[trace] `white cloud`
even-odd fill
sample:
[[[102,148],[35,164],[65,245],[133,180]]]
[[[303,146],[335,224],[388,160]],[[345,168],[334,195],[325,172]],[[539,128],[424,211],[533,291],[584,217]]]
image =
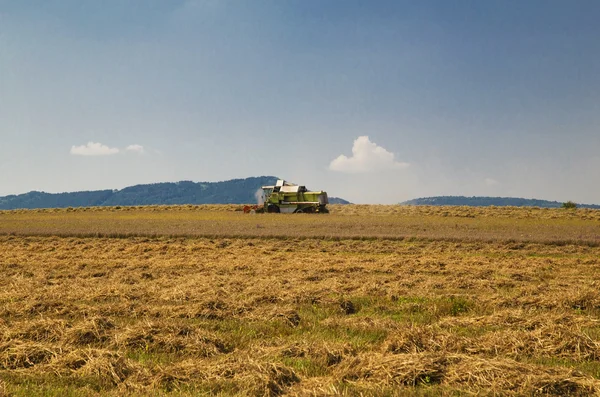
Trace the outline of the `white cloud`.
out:
[[[340,155],[329,164],[329,169],[334,171],[350,173],[361,173],[388,170],[396,170],[408,167],[408,163],[396,161],[394,153],[388,151],[384,148],[370,141],[368,136],[360,136],[354,142],[352,150],[352,157],[348,157],[344,155]]]
[[[72,155],[89,156],[102,156],[111,155],[119,153],[119,148],[111,148],[107,146],[100,143],[93,142],[89,142],[85,145],[77,146],[72,146],[70,152]]]
[[[107,146],[100,143],[93,142],[89,142],[85,145],[77,146],[72,146],[70,152],[72,155],[89,156],[104,156],[127,152],[142,154],[146,152],[143,146],[138,144],[133,144],[128,146],[123,150],[116,148],[111,148]]]
[[[500,184],[501,183],[492,178],[486,178],[485,177],[484,182],[486,185],[487,186],[495,186]]]
[[[144,153],[144,147],[141,145],[136,144],[132,144],[132,145],[127,146],[125,150],[131,152],[135,152],[140,154]]]

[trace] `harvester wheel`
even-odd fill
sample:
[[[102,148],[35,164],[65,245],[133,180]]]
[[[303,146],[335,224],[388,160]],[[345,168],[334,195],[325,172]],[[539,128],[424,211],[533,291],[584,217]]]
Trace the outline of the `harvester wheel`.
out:
[[[280,213],[280,210],[278,206],[274,205],[269,205],[267,209],[268,213]]]
[[[303,213],[304,212],[303,209],[299,208],[293,213]]]

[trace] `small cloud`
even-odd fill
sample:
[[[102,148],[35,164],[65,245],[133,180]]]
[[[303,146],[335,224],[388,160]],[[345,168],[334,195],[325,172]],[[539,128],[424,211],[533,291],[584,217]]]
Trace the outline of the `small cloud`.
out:
[[[133,152],[141,154],[145,153],[144,152],[144,147],[141,145],[136,144],[132,144],[132,145],[127,146],[125,150],[129,152]]]
[[[350,173],[361,173],[377,171],[402,169],[408,167],[408,163],[396,161],[394,153],[388,151],[384,148],[370,141],[369,136],[360,136],[354,142],[352,150],[352,157],[348,157],[344,155],[340,155],[329,164],[329,169],[334,171]]]
[[[496,180],[491,178],[486,178],[485,177],[484,182],[486,185],[487,186],[495,186],[500,184],[501,183]]]
[[[89,142],[85,145],[77,146],[72,146],[70,152],[72,155],[89,156],[104,156],[111,155],[119,153],[119,148],[111,148],[107,146],[100,143],[93,142]]]

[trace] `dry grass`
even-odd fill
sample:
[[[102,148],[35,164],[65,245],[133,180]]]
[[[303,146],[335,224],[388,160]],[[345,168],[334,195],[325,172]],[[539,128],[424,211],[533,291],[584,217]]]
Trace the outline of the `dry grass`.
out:
[[[502,213],[481,215],[493,238],[391,239],[379,239],[378,224],[407,225],[400,214],[385,214],[389,207],[355,207],[357,215],[340,213],[329,216],[247,216],[219,207],[219,211],[182,208],[155,211],[158,233],[191,216],[241,227],[247,219],[261,219],[271,227],[291,219],[280,238],[243,237],[170,236],[116,238],[38,235],[28,226],[40,222],[48,225],[46,216],[62,216],[69,234],[92,219],[104,222],[87,228],[110,227],[110,218],[140,234],[154,209],[4,212],[0,217],[2,230],[21,235],[0,235],[0,372],[0,395],[191,395],[206,394],[263,396],[268,395],[600,395],[600,249],[589,236],[570,244],[547,243],[547,223],[556,227],[582,224],[597,231],[597,219],[567,218],[531,220],[543,236],[533,235],[529,242],[505,239]],[[313,231],[326,226],[327,219],[348,224],[352,234],[364,230],[369,239],[339,238],[312,238],[294,229],[315,223]],[[444,226],[444,215],[419,213],[420,223]],[[122,214],[132,214],[131,224],[123,221]],[[61,227],[56,219],[51,227]]]
[[[0,235],[46,235],[70,237],[111,237],[162,236],[231,237],[246,238],[250,237],[356,239],[420,239],[474,241],[499,241],[542,242],[560,244],[570,243],[600,245],[600,210],[579,209],[575,210],[505,207],[486,208],[468,207],[426,207],[391,205],[332,205],[330,214],[324,216],[273,214],[244,214],[238,205],[211,205],[199,206],[188,205],[184,206],[106,207],[63,209],[0,211]]]

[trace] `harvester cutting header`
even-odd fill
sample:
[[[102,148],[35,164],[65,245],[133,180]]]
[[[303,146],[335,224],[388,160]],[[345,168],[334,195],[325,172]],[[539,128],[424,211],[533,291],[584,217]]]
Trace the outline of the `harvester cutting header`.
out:
[[[326,206],[328,203],[328,197],[326,191],[308,191],[306,187],[287,182],[283,180],[278,180],[275,186],[262,186],[261,201],[263,205],[249,206],[244,207],[244,212],[249,212],[254,211],[258,212],[281,213],[328,213]]]

